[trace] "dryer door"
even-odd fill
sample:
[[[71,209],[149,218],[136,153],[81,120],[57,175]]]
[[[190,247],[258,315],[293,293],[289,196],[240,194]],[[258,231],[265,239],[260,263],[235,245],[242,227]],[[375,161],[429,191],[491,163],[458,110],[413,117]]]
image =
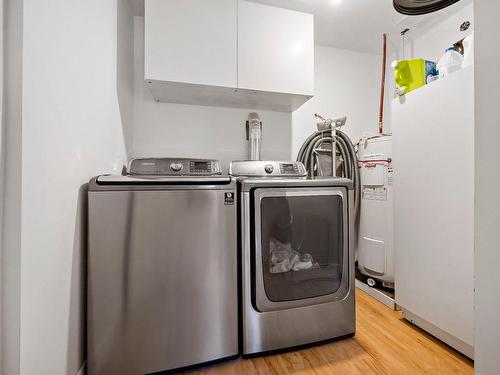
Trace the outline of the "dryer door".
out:
[[[254,236],[253,267],[254,283],[253,304],[261,312],[305,306],[338,300],[345,298],[349,290],[349,243],[348,234],[349,230],[347,190],[342,188],[258,188],[253,193],[254,211]]]

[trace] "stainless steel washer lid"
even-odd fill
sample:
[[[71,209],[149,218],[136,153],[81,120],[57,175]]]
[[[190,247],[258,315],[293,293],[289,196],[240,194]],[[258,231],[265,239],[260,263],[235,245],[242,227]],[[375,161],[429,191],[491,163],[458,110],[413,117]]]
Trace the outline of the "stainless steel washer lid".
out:
[[[134,176],[112,175],[101,175],[96,178],[96,183],[100,185],[126,184],[135,185],[139,184],[148,185],[154,185],[193,184],[193,185],[200,184],[227,184],[231,182],[231,178],[227,176],[209,176],[205,177],[177,176],[170,177],[170,176],[159,177],[151,176]]]
[[[228,176],[199,176],[195,177],[185,176],[164,176],[162,177],[150,176],[101,175],[91,179],[89,183],[89,191],[111,191],[154,190],[204,190],[209,189],[222,190],[235,189],[236,185],[236,180]]]
[[[304,166],[301,162],[293,161],[234,161],[230,163],[229,174],[235,177],[278,177],[297,178],[306,176],[307,172]]]

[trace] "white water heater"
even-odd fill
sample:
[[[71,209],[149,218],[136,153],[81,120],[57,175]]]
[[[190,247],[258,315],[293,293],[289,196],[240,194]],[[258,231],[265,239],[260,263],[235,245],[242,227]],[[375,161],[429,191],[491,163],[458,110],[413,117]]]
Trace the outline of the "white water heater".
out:
[[[370,278],[381,283],[385,287],[394,287],[394,260],[393,237],[393,179],[392,156],[392,136],[379,136],[360,141],[358,155],[360,169],[361,195],[358,248],[357,258],[359,271]]]

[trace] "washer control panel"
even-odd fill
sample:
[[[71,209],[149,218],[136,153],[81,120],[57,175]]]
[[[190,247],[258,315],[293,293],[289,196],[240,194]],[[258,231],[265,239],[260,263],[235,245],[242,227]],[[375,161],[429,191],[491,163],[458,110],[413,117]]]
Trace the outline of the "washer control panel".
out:
[[[233,161],[230,166],[229,174],[236,177],[305,177],[307,174],[305,167],[301,162],[293,161]]]
[[[138,158],[130,161],[127,171],[128,175],[136,176],[140,175],[145,176],[213,176],[222,174],[219,161],[210,159],[198,159],[176,158]]]
[[[299,166],[297,163],[280,163],[280,173],[284,175],[297,175],[301,173]]]

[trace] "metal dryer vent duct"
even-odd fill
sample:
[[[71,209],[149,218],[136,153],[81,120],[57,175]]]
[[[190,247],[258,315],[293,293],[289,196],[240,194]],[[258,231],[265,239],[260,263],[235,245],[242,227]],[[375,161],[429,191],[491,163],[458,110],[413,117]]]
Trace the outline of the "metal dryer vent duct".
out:
[[[262,123],[259,116],[256,112],[250,113],[246,122],[247,139],[249,143],[249,149],[248,160],[261,160],[261,153],[262,131]]]
[[[431,13],[440,10],[449,6],[459,1],[460,0],[393,0],[393,3],[395,10],[402,14],[409,15],[421,15]]]

